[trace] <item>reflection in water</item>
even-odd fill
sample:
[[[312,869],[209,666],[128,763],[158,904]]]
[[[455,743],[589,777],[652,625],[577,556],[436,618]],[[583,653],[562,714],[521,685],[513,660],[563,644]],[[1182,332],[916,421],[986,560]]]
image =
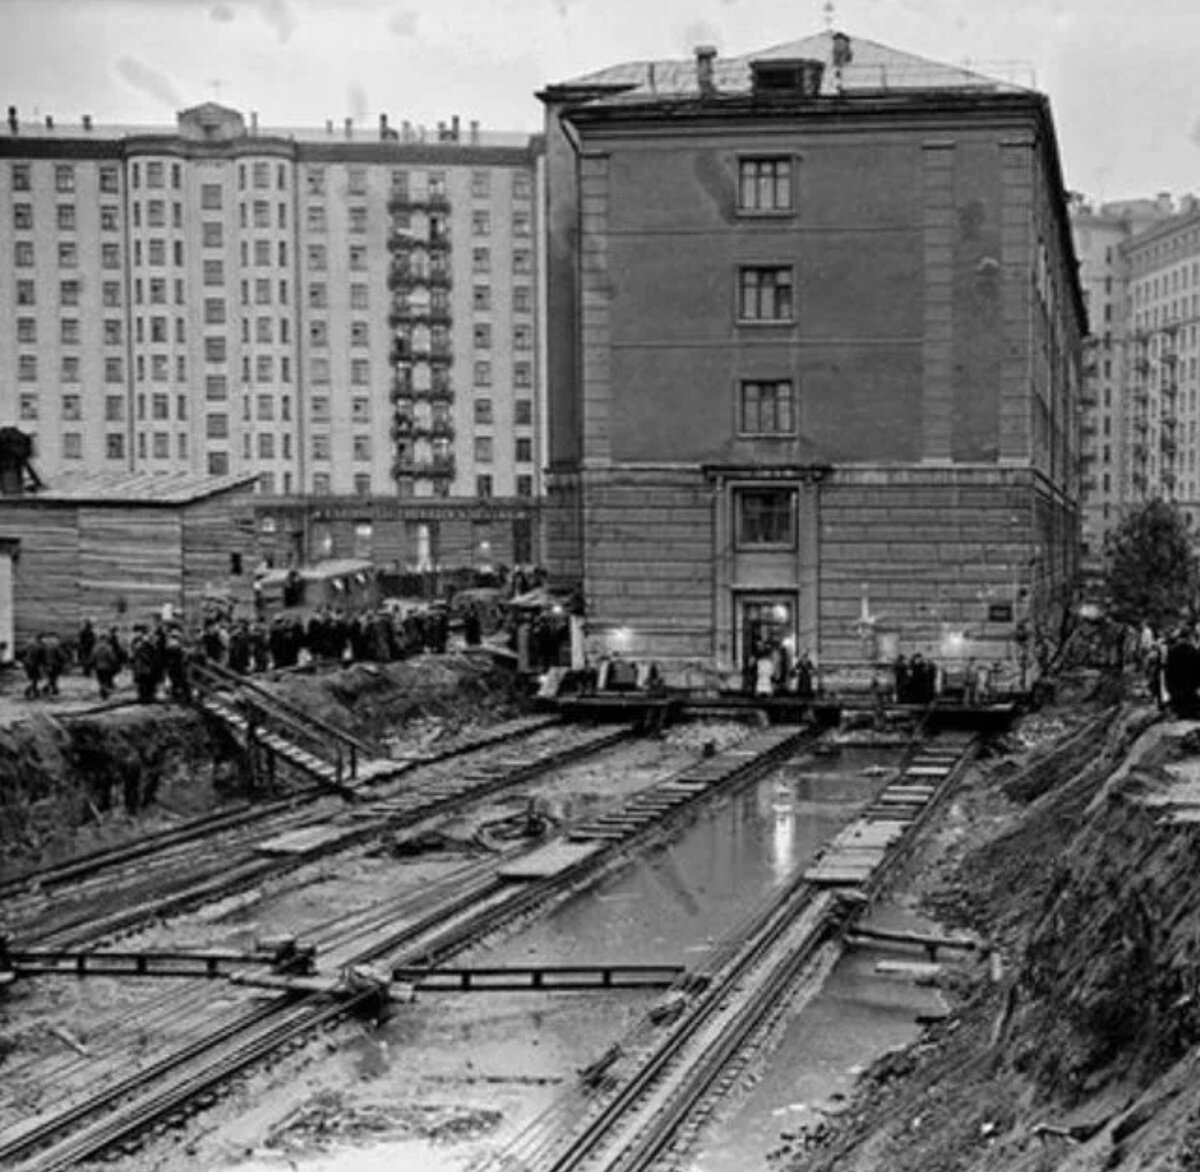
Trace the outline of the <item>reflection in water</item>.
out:
[[[784,782],[775,782],[772,806],[773,821],[770,841],[772,869],[775,876],[782,884],[796,869],[795,851],[796,843],[796,807],[792,787]]]

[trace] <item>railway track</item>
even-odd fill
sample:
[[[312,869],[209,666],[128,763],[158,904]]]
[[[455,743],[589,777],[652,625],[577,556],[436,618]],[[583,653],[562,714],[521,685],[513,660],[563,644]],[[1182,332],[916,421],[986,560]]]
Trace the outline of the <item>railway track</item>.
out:
[[[675,1005],[674,1021],[663,1027],[660,1013],[651,1014],[572,1090],[485,1166],[489,1172],[577,1172],[582,1169],[610,1172],[644,1172],[655,1167],[677,1167],[715,1093],[734,1081],[756,1041],[767,1035],[804,975],[827,970],[838,950],[832,942],[861,909],[865,892],[877,889],[882,876],[904,857],[915,834],[953,786],[972,753],[973,743],[963,744],[956,763],[922,813],[912,819],[910,835],[892,845],[873,874],[852,889],[851,900],[844,899],[845,887],[825,885],[799,874],[762,911],[728,937],[703,969],[692,973],[663,1003]]]
[[[513,738],[456,751],[449,760],[422,767],[383,787],[376,798],[348,807],[318,803],[269,811],[267,816],[238,825],[232,835],[220,829],[208,837],[198,834],[149,854],[100,860],[78,875],[77,884],[49,896],[38,890],[5,906],[10,933],[22,945],[76,947],[238,893],[329,854],[355,847],[385,832],[412,827],[427,819],[465,809],[472,803],[604,750],[629,736],[627,729],[589,729],[554,725],[519,731]],[[265,855],[263,845],[315,830],[311,845]],[[505,752],[502,761],[494,760],[497,749]]]
[[[0,1165],[25,1160],[19,1167],[29,1172],[70,1167],[123,1144],[194,1105],[210,1099],[231,1077],[286,1047],[378,1002],[377,986],[332,1002],[325,996],[283,993],[269,999],[269,1009],[244,1009],[240,1021],[228,1021],[97,1093],[83,1095],[56,1111],[0,1136]],[[332,938],[321,942],[327,968],[378,964],[409,967],[441,962],[508,924],[584,886],[616,858],[653,833],[651,826],[632,827],[622,839],[601,845],[569,866],[530,883],[503,882],[487,864],[469,868],[436,891],[423,891],[413,896],[419,906],[401,901],[365,914],[357,925],[340,923]],[[728,753],[723,775],[693,789],[692,801],[702,800],[707,793],[760,776],[797,747],[799,734],[760,733],[754,746]],[[669,819],[681,812],[677,805],[663,815]]]

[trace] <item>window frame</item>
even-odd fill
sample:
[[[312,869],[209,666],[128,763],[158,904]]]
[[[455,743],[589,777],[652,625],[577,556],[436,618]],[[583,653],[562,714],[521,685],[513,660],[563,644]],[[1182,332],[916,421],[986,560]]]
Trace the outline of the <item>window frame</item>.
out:
[[[773,219],[793,217],[797,214],[797,200],[796,181],[798,173],[798,160],[795,155],[784,152],[740,152],[736,157],[737,174],[736,179],[736,200],[735,209],[738,216],[750,219],[759,218]],[[788,184],[788,207],[752,207],[743,202],[744,183],[743,168],[749,165],[760,165],[768,163],[774,165],[786,163],[789,169]],[[756,191],[760,180],[755,178]],[[773,183],[779,183],[777,177]]]
[[[794,440],[798,434],[798,399],[795,379],[788,377],[775,378],[742,378],[737,381],[735,394],[736,434],[740,437],[758,439],[777,439]],[[750,388],[757,388],[759,392],[768,387],[776,392],[773,408],[774,414],[778,420],[778,389],[787,388],[787,407],[790,418],[789,427],[769,429],[747,427],[747,393]],[[760,425],[763,417],[763,401],[760,396],[757,409]]]
[[[741,551],[794,551],[798,544],[798,521],[799,495],[796,486],[771,485],[751,482],[732,486],[731,497],[732,516],[735,549]],[[786,497],[788,509],[788,536],[781,540],[750,540],[747,536],[747,520],[743,503],[750,498],[768,496]],[[758,516],[766,516],[765,511]]]
[[[735,271],[734,294],[735,301],[734,310],[735,323],[739,326],[762,327],[794,327],[797,323],[797,291],[796,268],[795,263],[759,262],[737,263]],[[745,316],[743,312],[746,304],[745,291],[746,287],[745,278],[748,273],[769,273],[776,273],[776,282],[772,287],[777,300],[779,291],[783,286],[778,283],[778,274],[788,273],[787,287],[789,291],[788,316]],[[760,279],[757,289],[757,297],[761,303],[764,287]]]

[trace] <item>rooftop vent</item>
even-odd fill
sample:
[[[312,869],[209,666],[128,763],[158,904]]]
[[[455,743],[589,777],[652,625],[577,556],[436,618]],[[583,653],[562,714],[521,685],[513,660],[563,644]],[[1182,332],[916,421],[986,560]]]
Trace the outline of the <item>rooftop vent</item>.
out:
[[[19,127],[18,110],[16,106],[11,105],[8,107],[7,122],[11,134],[15,135],[19,133]]]
[[[700,45],[695,48],[697,82],[700,93],[704,96],[712,96],[716,91],[714,75],[714,64],[717,53],[716,47],[709,45]]]
[[[93,128],[92,115],[88,114],[84,114],[82,117],[82,124],[84,132],[91,132]]]
[[[820,93],[825,65],[823,61],[815,59],[794,58],[784,59],[756,60],[751,62],[753,91],[756,95],[788,97],[817,97]]]

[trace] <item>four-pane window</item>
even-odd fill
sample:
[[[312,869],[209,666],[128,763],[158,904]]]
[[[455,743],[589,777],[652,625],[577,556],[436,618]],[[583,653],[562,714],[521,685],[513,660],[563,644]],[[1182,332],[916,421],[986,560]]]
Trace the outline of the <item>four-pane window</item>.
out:
[[[739,160],[739,210],[745,212],[782,212],[791,211],[793,206],[792,187],[792,166],[790,158],[747,158]]]
[[[746,322],[763,321],[793,321],[793,273],[790,266],[744,266],[739,271],[738,306],[738,319]]]
[[[749,435],[794,435],[796,426],[793,387],[791,380],[772,380],[768,381],[746,381],[741,383],[739,403],[739,432]]]

